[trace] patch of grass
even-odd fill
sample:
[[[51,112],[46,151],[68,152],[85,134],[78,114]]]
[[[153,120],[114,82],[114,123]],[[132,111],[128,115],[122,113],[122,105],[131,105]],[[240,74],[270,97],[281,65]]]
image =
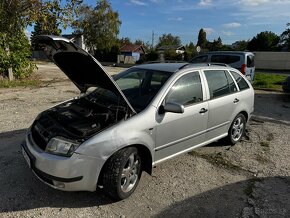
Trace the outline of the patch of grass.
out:
[[[261,141],[260,144],[260,146],[265,147],[267,147],[268,148],[270,144],[269,143],[268,141]]]
[[[282,91],[282,82],[286,79],[287,75],[274,74],[268,73],[256,72],[255,77],[253,84],[253,87],[256,88],[272,89],[273,90]]]
[[[255,185],[256,182],[259,182],[263,180],[260,178],[253,178],[249,180],[247,186],[244,190],[244,192],[248,197],[252,197],[253,192]]]
[[[205,159],[210,163],[215,165],[222,166],[230,170],[239,171],[244,170],[239,166],[232,163],[224,158],[221,153],[209,154],[205,154],[199,153],[195,151],[193,151],[188,154]]]
[[[10,81],[6,79],[2,79],[1,81],[0,79],[0,88],[5,88],[22,87],[39,87],[41,83],[38,79],[29,79],[15,80],[17,79]]]

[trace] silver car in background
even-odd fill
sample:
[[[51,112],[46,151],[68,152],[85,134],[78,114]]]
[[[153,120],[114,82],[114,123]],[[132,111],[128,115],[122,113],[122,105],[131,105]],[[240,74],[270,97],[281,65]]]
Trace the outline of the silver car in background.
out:
[[[229,143],[234,144],[240,141],[254,108],[254,92],[252,86],[238,70],[224,66],[202,64],[172,63],[146,64],[133,67],[111,78],[97,60],[68,40],[60,37],[50,36],[43,36],[38,39],[40,43],[45,44],[47,52],[51,55],[57,66],[67,75],[83,94],[79,97],[64,102],[41,113],[35,120],[27,132],[25,143],[21,146],[23,155],[36,176],[45,183],[56,189],[68,191],[95,191],[97,187],[101,187],[111,196],[116,199],[124,199],[130,196],[137,187],[142,171],[151,174],[153,166],[166,160],[225,137]]]

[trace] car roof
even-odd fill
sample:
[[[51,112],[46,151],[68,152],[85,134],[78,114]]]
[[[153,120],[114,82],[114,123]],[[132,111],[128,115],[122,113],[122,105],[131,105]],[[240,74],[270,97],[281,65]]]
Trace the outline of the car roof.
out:
[[[134,68],[143,69],[153,70],[169,72],[173,73],[179,70],[184,69],[193,68],[197,70],[204,69],[214,69],[233,69],[233,68],[225,64],[221,63],[153,63],[151,64],[141,64],[143,65],[134,66]]]
[[[189,64],[185,62],[183,63],[152,63],[139,65],[134,67],[134,68],[138,68],[145,69],[154,70],[170,72],[175,72],[179,69],[184,67],[184,66]]]
[[[214,54],[250,54],[255,55],[251,52],[247,51],[211,51],[213,52],[208,52],[202,53],[199,55]]]

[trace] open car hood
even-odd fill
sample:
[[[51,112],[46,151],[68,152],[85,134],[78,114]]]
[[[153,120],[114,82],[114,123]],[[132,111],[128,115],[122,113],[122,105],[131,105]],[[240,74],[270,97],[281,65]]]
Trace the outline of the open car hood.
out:
[[[130,108],[131,112],[136,113],[123,93],[118,86],[100,63],[91,55],[68,39],[63,37],[48,35],[41,35],[36,38],[37,43],[40,44],[45,45],[45,51],[51,57],[54,62],[68,77],[78,88],[82,93],[86,92],[88,88],[93,87],[101,87],[110,91],[121,97],[128,106]]]

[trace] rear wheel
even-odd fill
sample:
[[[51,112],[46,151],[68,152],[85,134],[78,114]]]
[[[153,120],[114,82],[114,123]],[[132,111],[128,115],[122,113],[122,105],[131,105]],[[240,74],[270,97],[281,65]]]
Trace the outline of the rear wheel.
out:
[[[246,126],[246,120],[244,115],[242,114],[238,114],[235,118],[231,125],[229,130],[228,132],[227,141],[231,144],[233,145],[240,141],[242,137],[244,134]]]
[[[109,159],[105,166],[103,178],[103,182],[104,190],[114,198],[118,200],[124,199],[128,197],[133,193],[137,186],[141,175],[141,159],[138,153],[137,148],[133,147],[128,147],[130,148],[125,148],[118,151]]]

